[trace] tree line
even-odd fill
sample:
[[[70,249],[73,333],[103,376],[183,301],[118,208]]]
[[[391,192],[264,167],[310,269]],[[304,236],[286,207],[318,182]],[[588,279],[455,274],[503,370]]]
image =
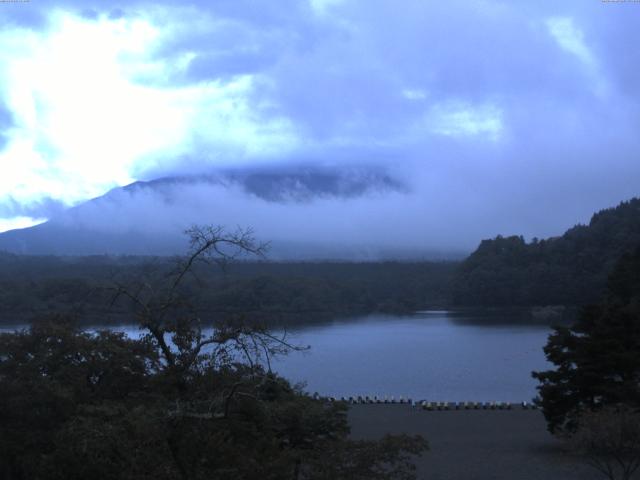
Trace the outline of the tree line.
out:
[[[450,283],[457,264],[452,262],[385,262],[363,263],[337,262],[285,262],[251,261],[245,260],[227,262],[222,269],[208,269],[201,265],[193,265],[193,274],[183,280],[183,289],[199,292],[192,300],[195,307],[211,315],[225,316],[230,314],[258,316],[266,322],[304,322],[328,316],[376,313],[407,313],[433,305],[447,305],[449,298]],[[0,257],[0,322],[16,324],[50,311],[63,312],[76,316],[86,323],[100,324],[123,321],[130,313],[130,305],[121,301],[111,304],[108,287],[115,281],[126,282],[139,278],[160,277],[172,269],[175,262],[170,258],[118,257],[42,257],[5,255]]]
[[[492,240],[484,240],[472,254],[462,262],[453,280],[451,296],[453,305],[495,306],[570,305],[583,305],[591,303],[605,292],[607,278],[617,260],[640,243],[640,199],[634,198],[610,209],[606,209],[594,214],[588,225],[578,225],[570,229],[561,236],[544,240],[533,239],[529,243],[521,236],[499,236]]]

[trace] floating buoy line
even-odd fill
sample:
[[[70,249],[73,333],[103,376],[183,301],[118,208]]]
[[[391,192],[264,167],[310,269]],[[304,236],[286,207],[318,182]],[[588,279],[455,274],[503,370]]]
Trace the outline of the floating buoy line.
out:
[[[405,398],[401,396],[397,398],[393,396],[389,397],[368,396],[330,397],[322,397],[317,393],[312,396],[317,399],[323,399],[330,402],[344,402],[350,404],[389,404],[406,405],[423,410],[430,411],[457,410],[510,410],[518,408],[525,410],[536,410],[540,408],[533,403],[524,401],[516,403],[499,401],[485,402],[473,402],[469,401],[461,402],[434,401],[422,400],[415,401],[410,398]]]

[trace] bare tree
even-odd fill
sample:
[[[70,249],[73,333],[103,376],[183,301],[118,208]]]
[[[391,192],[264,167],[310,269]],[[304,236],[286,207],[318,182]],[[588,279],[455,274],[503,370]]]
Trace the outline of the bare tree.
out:
[[[569,437],[569,442],[573,449],[583,455],[589,464],[611,480],[630,480],[640,466],[640,412],[623,405],[609,406],[597,411],[584,412],[580,418],[579,425],[575,433]]]
[[[241,358],[252,366],[258,361],[264,360],[269,371],[272,355],[303,349],[287,341],[286,331],[277,336],[263,326],[230,319],[211,321],[205,331],[201,317],[184,287],[187,277],[194,276],[197,282],[197,266],[213,264],[224,269],[231,260],[248,255],[263,257],[269,245],[255,241],[252,230],[239,228],[231,233],[220,226],[193,226],[185,232],[191,242],[187,255],[176,259],[175,267],[164,273],[148,272],[135,280],[126,282],[114,281],[112,305],[122,298],[129,299],[138,323],[146,338],[158,348],[162,359],[157,367],[175,376],[177,382],[182,382],[192,369],[204,364],[221,366]]]

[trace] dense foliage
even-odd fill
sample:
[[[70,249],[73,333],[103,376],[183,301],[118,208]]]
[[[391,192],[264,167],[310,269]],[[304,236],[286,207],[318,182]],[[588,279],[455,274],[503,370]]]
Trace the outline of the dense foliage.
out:
[[[443,305],[449,301],[450,283],[456,264],[444,262],[391,262],[369,263],[327,262],[287,262],[283,263],[239,261],[227,265],[224,271],[195,266],[196,275],[185,280],[191,289],[198,290],[197,307],[209,314],[249,314],[267,321],[287,321],[308,322],[317,317],[340,314],[356,314],[380,312],[399,313],[414,311],[432,305]],[[116,279],[123,282],[151,275],[160,276],[172,269],[175,263],[166,258],[122,257],[73,257],[21,256],[6,254],[0,256],[0,322],[16,324],[52,310],[77,315],[81,321],[96,324],[124,321],[131,315],[125,304],[110,305],[110,294],[107,288]]]
[[[581,414],[586,411],[596,410],[604,406],[623,404],[640,409],[640,247],[632,253],[621,257],[609,279],[607,295],[603,303],[585,308],[574,325],[570,327],[557,327],[549,339],[544,352],[557,369],[541,372],[534,372],[533,376],[541,382],[539,386],[540,404],[552,432],[573,431],[579,423]]]
[[[132,340],[112,332],[85,333],[58,318],[51,321],[36,324],[28,331],[0,336],[0,477],[8,480],[137,479],[321,479],[330,478],[369,479],[414,478],[411,456],[422,452],[426,445],[421,438],[404,436],[386,437],[378,442],[350,441],[345,404],[312,399],[282,379],[255,366],[224,361],[220,355],[204,355],[184,369],[169,367],[152,339]]]
[[[259,325],[233,319],[213,321],[209,329],[204,329],[200,314],[190,301],[198,296],[193,284],[187,281],[197,265],[232,258],[234,250],[261,254],[261,248],[246,231],[229,234],[219,227],[195,227],[189,231],[192,250],[169,271],[162,270],[122,283],[114,278],[111,301],[128,303],[142,334],[139,340],[127,338],[122,334],[108,331],[83,332],[62,316],[35,323],[28,330],[0,336],[0,476],[9,480],[72,479],[183,480],[216,479],[415,479],[412,457],[427,449],[422,437],[388,436],[379,441],[350,441],[345,404],[313,398],[270,371],[270,357],[298,348]]]
[[[607,277],[619,257],[640,243],[640,199],[635,198],[614,208],[601,211],[595,214],[587,226],[579,225],[569,230],[562,236],[528,243],[522,237],[514,236],[482,241],[477,250],[462,263],[453,282],[453,303],[457,305],[493,306],[516,305],[526,306],[537,305],[584,305],[590,303],[604,292]]]

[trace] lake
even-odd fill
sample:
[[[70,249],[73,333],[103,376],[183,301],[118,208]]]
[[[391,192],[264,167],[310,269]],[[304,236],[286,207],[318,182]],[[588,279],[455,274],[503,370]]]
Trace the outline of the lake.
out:
[[[443,311],[429,311],[405,317],[377,315],[342,320],[306,328],[288,329],[292,341],[312,347],[308,352],[292,354],[274,363],[274,370],[294,381],[306,381],[308,391],[334,396],[368,395],[404,397],[442,401],[530,401],[536,394],[536,382],[531,376],[531,371],[550,368],[542,350],[551,328],[543,325],[521,325],[506,324],[504,316]]]
[[[291,353],[272,362],[273,369],[294,382],[306,382],[308,391],[330,396],[389,396],[438,401],[504,401],[513,402],[530,401],[536,394],[536,381],[531,378],[531,371],[549,369],[542,349],[550,332],[549,326],[515,323],[503,315],[474,313],[461,311],[426,311],[407,316],[375,315],[342,319],[300,327],[287,328],[288,337],[291,342],[312,347],[308,351]],[[133,336],[138,334],[137,326],[118,327]]]

